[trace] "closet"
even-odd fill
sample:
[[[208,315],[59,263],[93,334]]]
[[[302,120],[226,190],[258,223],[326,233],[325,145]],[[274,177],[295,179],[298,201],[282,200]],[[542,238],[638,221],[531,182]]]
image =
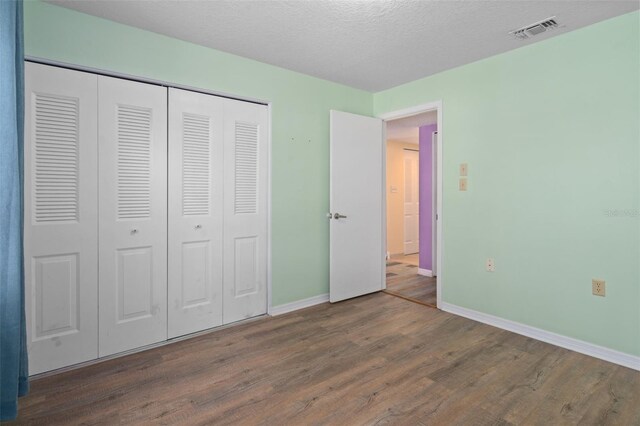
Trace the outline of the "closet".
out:
[[[267,245],[268,119],[267,106],[183,90],[33,63],[25,63],[25,279],[28,347],[31,375],[138,348],[266,313],[267,307]]]

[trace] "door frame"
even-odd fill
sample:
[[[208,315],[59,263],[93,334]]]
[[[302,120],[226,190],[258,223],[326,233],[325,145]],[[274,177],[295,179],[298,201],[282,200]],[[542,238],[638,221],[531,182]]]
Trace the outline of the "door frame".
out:
[[[439,204],[437,198],[439,191],[437,183],[439,182],[438,175],[438,167],[436,162],[435,169],[435,174],[432,173],[432,221],[431,225],[432,229],[432,234],[436,235],[436,239],[432,241],[432,274],[437,280],[438,273],[437,256],[438,250],[437,237],[439,234],[437,228],[437,220],[438,214],[437,207]],[[432,133],[432,157],[437,160],[439,133],[437,130]]]
[[[436,210],[437,214],[436,257],[436,286],[437,298],[436,305],[438,309],[441,309],[442,303],[442,290],[444,285],[443,270],[442,266],[444,246],[443,245],[443,189],[443,148],[444,133],[442,125],[443,119],[443,104],[442,99],[428,103],[422,104],[407,108],[379,114],[375,117],[382,119],[385,123],[383,127],[383,165],[385,172],[387,167],[386,159],[386,122],[393,120],[412,116],[431,111],[437,111],[437,129],[438,133],[437,144],[437,157],[436,162],[437,174],[436,178],[437,192],[437,206]],[[383,203],[381,207],[383,211],[383,223],[386,224],[387,217],[386,200],[386,179],[383,179],[382,194]],[[383,234],[385,252],[386,254],[386,225]],[[386,288],[386,269],[383,273],[384,288]]]

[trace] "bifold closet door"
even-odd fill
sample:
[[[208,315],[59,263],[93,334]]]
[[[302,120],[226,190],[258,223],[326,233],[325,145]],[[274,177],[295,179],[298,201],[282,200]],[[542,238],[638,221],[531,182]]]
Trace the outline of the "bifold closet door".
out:
[[[31,375],[73,364],[98,358],[98,339],[97,178],[97,75],[29,63],[25,63],[25,97],[24,206],[25,291],[28,349]]]
[[[99,118],[99,259],[100,263],[99,278],[99,355],[104,356],[165,340],[167,336],[167,253],[167,89],[159,86],[100,76],[98,80]]]
[[[223,308],[224,324],[267,313],[267,306],[267,217],[268,161],[268,115],[267,106],[225,99],[224,104],[224,255],[224,287]]]
[[[168,243],[168,337],[171,338],[222,325],[222,289],[223,163],[222,98],[171,88],[169,92],[169,196],[168,210],[169,218]]]

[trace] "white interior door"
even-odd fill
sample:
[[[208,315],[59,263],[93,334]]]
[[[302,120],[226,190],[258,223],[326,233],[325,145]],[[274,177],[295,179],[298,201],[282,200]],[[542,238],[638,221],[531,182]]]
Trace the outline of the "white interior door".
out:
[[[381,290],[384,285],[384,273],[383,222],[382,218],[384,177],[383,156],[383,137],[382,120],[338,111],[330,111],[330,211],[335,217],[330,219],[330,301],[334,302]]]
[[[24,216],[25,283],[27,332],[30,373],[34,374],[97,358],[98,354],[98,314],[97,201],[97,76],[85,73],[30,63],[25,64],[25,112],[24,191],[25,210]]]
[[[232,100],[224,99],[224,273],[223,320],[224,324],[267,313],[267,239],[268,131],[268,111],[267,106]]]
[[[171,88],[169,92],[169,129],[168,260],[168,337],[171,338],[222,325],[222,303],[223,151],[223,98]]]
[[[419,250],[419,151],[405,149],[404,152],[404,255],[417,253]]]
[[[161,341],[167,339],[167,101],[167,89],[159,86],[100,76],[98,80],[99,106],[99,259],[100,263],[99,278],[100,311],[99,316],[99,355],[104,356]]]

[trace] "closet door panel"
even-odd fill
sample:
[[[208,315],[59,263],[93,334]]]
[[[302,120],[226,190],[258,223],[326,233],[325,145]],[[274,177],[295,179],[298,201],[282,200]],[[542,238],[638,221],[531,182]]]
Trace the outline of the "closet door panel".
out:
[[[99,187],[100,191],[99,210],[99,259],[100,263],[99,282],[100,311],[99,332],[99,356],[105,356],[165,340],[167,336],[167,278],[166,274],[167,260],[167,156],[167,90],[163,87],[102,76],[98,78],[99,108]]]
[[[224,324],[267,313],[267,306],[267,200],[268,168],[268,115],[266,106],[231,100],[224,100],[224,153],[225,157],[224,202]]]
[[[24,198],[25,202],[24,229],[26,315],[30,373],[35,374],[97,358],[98,354],[98,334],[97,181],[97,79],[95,75],[37,64],[25,63],[25,105]]]
[[[168,313],[168,336],[171,338],[222,325],[222,241],[223,165],[222,98],[176,89],[169,89],[169,212]]]

